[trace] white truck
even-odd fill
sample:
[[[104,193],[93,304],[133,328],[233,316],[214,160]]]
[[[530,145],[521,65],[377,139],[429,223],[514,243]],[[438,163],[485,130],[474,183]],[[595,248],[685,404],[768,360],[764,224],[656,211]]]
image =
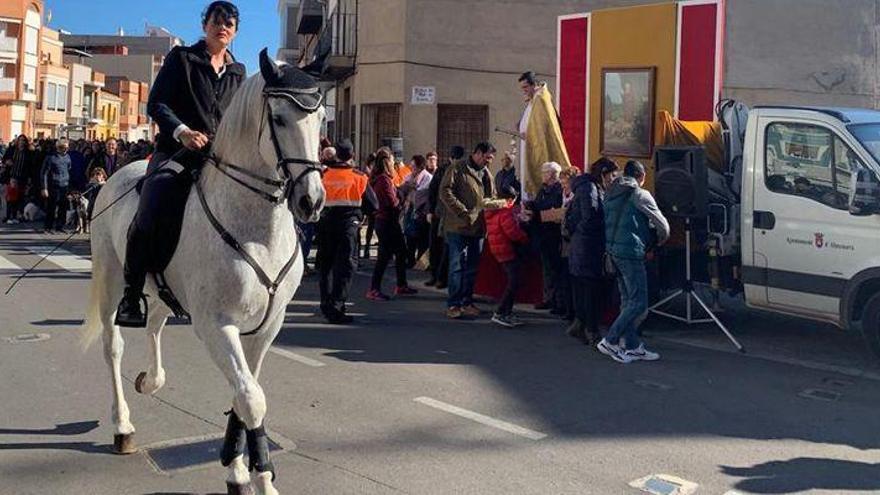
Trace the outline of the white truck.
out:
[[[726,173],[709,173],[710,224],[707,248],[720,259],[736,260],[723,266],[735,267],[729,277],[713,274],[716,283],[720,277],[738,281],[748,306],[832,323],[843,329],[859,329],[871,349],[880,356],[880,185],[880,111],[834,108],[766,106],[748,110],[741,106],[726,115],[727,119],[742,122],[744,126],[733,125],[724,144],[728,154]]]

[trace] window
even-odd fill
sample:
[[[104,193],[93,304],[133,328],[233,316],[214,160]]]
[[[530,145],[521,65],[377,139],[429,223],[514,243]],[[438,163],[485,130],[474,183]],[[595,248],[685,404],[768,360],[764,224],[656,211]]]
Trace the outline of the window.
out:
[[[472,150],[478,142],[487,141],[489,137],[489,107],[482,105],[438,105],[437,122],[437,139],[436,146],[441,159],[446,159],[452,147],[457,145],[463,147],[468,151]]]
[[[67,107],[67,94],[68,86],[59,84],[57,86],[56,111],[66,111]]]
[[[847,209],[852,191],[852,176],[860,168],[865,167],[857,156],[842,139],[826,128],[814,125],[794,123],[773,123],[767,127],[765,145],[765,182],[769,190],[778,193],[805,197],[837,209]]]
[[[27,26],[25,33],[25,53],[33,55],[37,55],[37,50],[39,34],[39,30],[36,28],[31,26]]]
[[[81,106],[83,99],[83,90],[82,86],[74,86],[72,98],[73,99],[72,104],[74,106]]]
[[[37,85],[36,68],[32,66],[25,66],[23,72],[23,82],[24,92],[27,94],[35,95]]]
[[[46,101],[46,109],[52,111],[56,110],[57,100],[57,84],[49,82],[46,85],[45,97]]]
[[[401,105],[394,102],[394,104],[373,104],[361,105],[360,147],[362,156],[365,156],[384,144],[384,140],[390,138],[398,138],[402,136],[400,127]],[[346,118],[353,119],[353,115]],[[343,128],[340,132],[346,132]]]

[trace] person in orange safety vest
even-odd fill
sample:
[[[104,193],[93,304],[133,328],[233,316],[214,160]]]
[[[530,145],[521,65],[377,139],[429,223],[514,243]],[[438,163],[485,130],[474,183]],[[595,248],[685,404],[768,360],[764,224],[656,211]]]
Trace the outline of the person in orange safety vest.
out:
[[[325,189],[325,207],[317,226],[318,244],[316,263],[319,271],[319,284],[321,301],[320,309],[329,323],[336,324],[350,324],[354,319],[346,313],[346,303],[356,265],[357,236],[363,217],[362,208],[366,202],[368,207],[375,206],[375,195],[369,187],[367,175],[356,169],[353,160],[353,146],[350,140],[345,139],[336,145],[337,158],[336,163],[329,165],[324,172],[322,181]]]

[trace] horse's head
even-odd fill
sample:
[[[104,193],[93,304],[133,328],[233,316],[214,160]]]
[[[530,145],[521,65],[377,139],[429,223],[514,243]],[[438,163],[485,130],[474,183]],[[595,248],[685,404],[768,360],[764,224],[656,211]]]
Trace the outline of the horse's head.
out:
[[[325,191],[322,184],[318,154],[321,124],[324,118],[323,96],[314,78],[294,66],[276,64],[263,48],[260,54],[260,70],[265,83],[263,93],[266,103],[266,111],[260,126],[267,126],[270,132],[262,133],[259,147],[262,158],[269,163],[275,163],[291,182],[288,194],[288,206],[296,217],[303,222],[317,221],[324,204]]]

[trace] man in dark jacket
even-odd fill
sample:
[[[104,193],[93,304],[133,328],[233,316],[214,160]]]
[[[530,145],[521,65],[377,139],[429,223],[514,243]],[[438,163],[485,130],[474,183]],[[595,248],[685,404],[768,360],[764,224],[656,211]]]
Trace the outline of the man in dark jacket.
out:
[[[483,209],[501,207],[507,204],[506,200],[494,200],[495,192],[492,177],[487,167],[492,163],[496,150],[488,141],[476,145],[474,152],[468,159],[451,166],[446,172],[440,187],[439,197],[444,207],[444,227],[449,253],[450,266],[449,271],[449,294],[447,302],[447,318],[478,317],[482,313],[473,303],[473,293],[481,251],[481,242],[485,234],[485,219],[483,215]]]
[[[627,363],[638,360],[651,361],[659,359],[659,354],[646,350],[638,335],[638,327],[646,316],[648,308],[647,277],[645,265],[645,256],[652,244],[651,229],[655,230],[658,244],[663,244],[669,238],[669,225],[650,193],[642,188],[646,174],[644,165],[636,161],[629,161],[624,168],[624,176],[614,181],[607,193],[604,208],[606,249],[612,256],[617,273],[617,278],[621,299],[621,311],[606,336],[597,346],[600,351],[620,363]]]
[[[146,316],[140,305],[147,268],[149,247],[159,233],[165,233],[161,248],[173,252],[182,221],[182,215],[192,184],[192,177],[188,170],[202,165],[202,155],[196,152],[205,149],[219,126],[222,116],[245,76],[245,67],[235,60],[228,48],[238,31],[239,13],[235,6],[227,2],[213,2],[207,10],[202,20],[205,39],[190,47],[175,47],[168,55],[156,78],[148,100],[148,113],[159,126],[158,146],[147,168],[148,177],[143,183],[138,211],[129,233],[125,264],[125,293],[117,312],[116,323],[121,326],[142,327],[146,326]],[[174,164],[168,161],[174,155]]]
[[[68,153],[68,141],[62,137],[56,144],[56,151],[47,155],[43,162],[40,174],[41,194],[47,203],[44,231],[51,234],[53,230],[61,231],[66,220],[68,186],[70,182],[71,159]]]
[[[103,168],[108,177],[113,175],[123,164],[123,158],[118,152],[118,142],[113,138],[108,138],[105,143],[103,152],[98,154],[93,157],[88,165],[87,176],[91,176],[91,171],[98,167]]]

